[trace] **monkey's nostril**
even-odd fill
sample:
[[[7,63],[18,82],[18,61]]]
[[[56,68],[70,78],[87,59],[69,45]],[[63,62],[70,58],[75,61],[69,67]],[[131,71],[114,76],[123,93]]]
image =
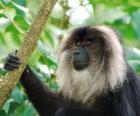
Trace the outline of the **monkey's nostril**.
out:
[[[80,52],[74,52],[74,55],[76,55],[80,54]]]

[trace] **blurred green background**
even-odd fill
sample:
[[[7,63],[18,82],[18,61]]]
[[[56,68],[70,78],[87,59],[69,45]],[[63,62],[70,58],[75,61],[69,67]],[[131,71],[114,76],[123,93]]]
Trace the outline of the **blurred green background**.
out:
[[[54,74],[54,72],[57,66],[57,53],[59,46],[59,44],[62,39],[65,32],[71,28],[84,25],[92,25],[103,24],[108,25],[112,27],[118,31],[123,39],[125,46],[128,61],[140,77],[140,0],[59,0],[56,5],[43,31],[41,36],[41,40],[38,42],[38,46],[30,58],[29,64],[35,72],[40,78],[46,84],[54,91],[56,91],[58,87],[57,86]],[[11,52],[20,47],[24,37],[24,35],[28,29],[29,26],[38,9],[42,2],[42,0],[0,0],[0,77],[6,73],[3,67],[4,60],[8,53]],[[0,112],[0,116],[33,116],[37,115],[36,111],[28,100],[20,83],[16,87],[12,94],[5,104],[3,108]]]

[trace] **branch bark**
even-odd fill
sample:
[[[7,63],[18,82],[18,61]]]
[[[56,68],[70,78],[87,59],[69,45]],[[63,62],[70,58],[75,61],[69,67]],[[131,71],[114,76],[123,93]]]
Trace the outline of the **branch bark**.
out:
[[[1,109],[3,105],[6,100],[9,96],[19,80],[21,75],[24,70],[24,69],[27,64],[28,59],[36,47],[42,30],[50,14],[51,13],[54,6],[57,0],[44,0],[44,2],[41,7],[37,15],[32,22],[29,29],[26,34],[24,38],[24,41],[22,45],[17,54],[19,56],[21,63],[19,69],[13,71],[8,73],[7,74],[5,77],[1,78],[0,83],[0,107]]]

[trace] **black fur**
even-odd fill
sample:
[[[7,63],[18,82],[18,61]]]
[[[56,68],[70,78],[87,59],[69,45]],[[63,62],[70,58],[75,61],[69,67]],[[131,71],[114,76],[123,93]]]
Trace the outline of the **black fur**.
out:
[[[114,92],[110,91],[103,96],[98,97],[94,106],[88,108],[84,108],[84,106],[79,103],[77,103],[67,98],[63,97],[63,95],[58,95],[50,92],[48,88],[45,86],[43,84],[34,74],[29,68],[28,71],[24,72],[21,78],[21,81],[30,99],[38,111],[41,116],[67,116],[140,116],[140,109],[139,111],[140,105],[140,82],[138,78],[136,76],[133,70],[129,67],[127,73],[128,81],[125,82],[124,86],[120,88]]]
[[[58,93],[54,93],[50,91],[48,87],[47,87],[42,83],[28,66],[26,68],[21,77],[21,82],[24,87],[27,94],[29,98],[38,112],[41,116],[140,116],[140,82],[139,78],[136,77],[135,73],[128,64],[127,71],[127,81],[124,82],[123,86],[118,89],[114,91],[109,90],[104,94],[97,97],[95,101],[96,101],[93,105],[89,107],[85,106],[81,103],[79,103],[66,97],[67,96]],[[6,61],[4,68],[8,70],[12,70],[16,68],[17,68],[20,63],[18,58],[15,58],[15,54],[14,53],[14,57],[10,55]],[[85,28],[80,28],[74,31],[73,36],[72,34],[73,39],[78,38],[82,39],[87,35],[89,27],[83,27]],[[97,32],[97,33],[93,35],[93,37],[97,37],[99,32]],[[65,49],[68,48],[66,45]]]

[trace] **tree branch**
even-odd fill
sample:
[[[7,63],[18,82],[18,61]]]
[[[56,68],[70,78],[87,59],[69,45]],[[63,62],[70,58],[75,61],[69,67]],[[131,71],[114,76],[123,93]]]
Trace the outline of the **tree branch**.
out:
[[[32,22],[32,23],[24,38],[24,41],[22,45],[17,54],[19,56],[21,63],[20,68],[11,72],[7,72],[9,73],[4,77],[0,79],[0,107],[1,109],[3,105],[6,100],[7,99],[14,88],[19,80],[19,79],[21,75],[24,70],[24,69],[27,64],[28,59],[36,47],[42,30],[50,14],[51,13],[54,6],[57,0],[44,0],[44,2],[41,7],[37,15]]]

